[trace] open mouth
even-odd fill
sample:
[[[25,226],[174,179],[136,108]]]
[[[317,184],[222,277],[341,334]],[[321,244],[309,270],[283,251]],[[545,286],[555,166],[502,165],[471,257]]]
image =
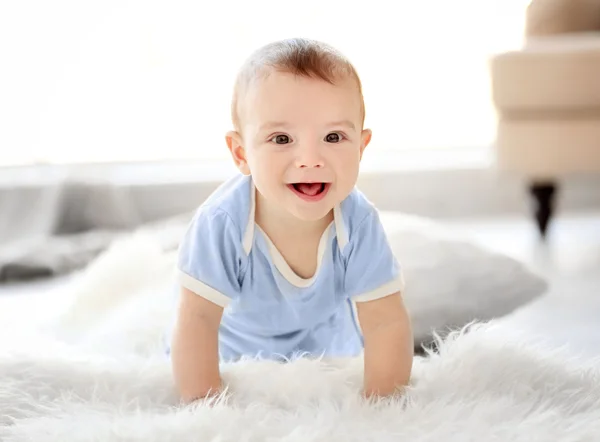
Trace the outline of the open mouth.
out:
[[[330,187],[330,183],[318,182],[314,182],[312,183],[296,183],[288,184],[288,187],[296,193],[300,197],[306,200],[313,201],[319,200],[324,197]]]

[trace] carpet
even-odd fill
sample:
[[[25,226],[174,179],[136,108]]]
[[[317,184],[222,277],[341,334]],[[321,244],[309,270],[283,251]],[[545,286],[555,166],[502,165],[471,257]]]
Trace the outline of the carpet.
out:
[[[600,372],[597,361],[572,359],[556,349],[547,349],[523,336],[511,335],[491,324],[476,324],[451,334],[438,344],[438,352],[416,359],[412,384],[403,397],[393,400],[370,402],[361,399],[362,358],[332,361],[300,359],[284,364],[260,361],[246,361],[223,366],[223,376],[230,390],[218,401],[185,407],[178,406],[168,362],[162,358],[92,353],[45,337],[28,347],[23,340],[12,348],[5,341],[0,356],[0,438],[3,442],[88,441],[360,441],[592,441],[600,436]]]

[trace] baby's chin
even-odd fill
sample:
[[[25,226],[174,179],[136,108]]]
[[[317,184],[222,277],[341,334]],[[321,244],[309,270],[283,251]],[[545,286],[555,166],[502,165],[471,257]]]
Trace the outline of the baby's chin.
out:
[[[313,207],[295,207],[288,209],[291,215],[298,219],[302,221],[310,222],[314,222],[328,218],[332,218],[333,205],[329,204],[323,204]]]

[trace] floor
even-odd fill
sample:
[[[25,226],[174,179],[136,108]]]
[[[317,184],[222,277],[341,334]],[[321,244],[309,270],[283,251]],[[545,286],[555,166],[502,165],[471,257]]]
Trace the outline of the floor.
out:
[[[532,269],[548,278],[551,286],[548,294],[529,305],[498,321],[504,326],[530,332],[549,340],[554,345],[566,346],[575,353],[593,357],[600,356],[600,212],[564,214],[558,217],[552,225],[546,241],[541,241],[532,222],[524,217],[512,218],[476,219],[447,221],[454,229],[495,250],[515,257],[530,265]],[[14,322],[22,324],[25,317],[29,321],[46,317],[59,309],[61,302],[68,302],[61,297],[60,280],[51,284],[43,281],[26,285],[0,286],[0,321],[3,325]]]
[[[555,345],[564,346],[575,354],[591,357],[600,357],[600,212],[562,214],[551,226],[547,239],[542,241],[530,220],[521,217],[483,220],[458,220],[450,222],[455,229],[498,251],[508,254],[525,262],[535,271],[546,277],[550,284],[550,290],[545,296],[509,316],[498,321],[504,325],[532,332]]]

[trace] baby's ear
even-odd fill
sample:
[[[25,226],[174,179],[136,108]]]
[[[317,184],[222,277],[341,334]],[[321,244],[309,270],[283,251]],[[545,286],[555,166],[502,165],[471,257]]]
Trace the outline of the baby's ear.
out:
[[[370,142],[371,141],[372,133],[371,129],[364,129],[361,134],[360,159],[361,158],[362,159],[363,152]]]
[[[250,175],[250,170],[247,162],[245,150],[243,146],[243,140],[240,134],[236,131],[228,131],[225,137],[226,142],[236,167],[245,175]]]

